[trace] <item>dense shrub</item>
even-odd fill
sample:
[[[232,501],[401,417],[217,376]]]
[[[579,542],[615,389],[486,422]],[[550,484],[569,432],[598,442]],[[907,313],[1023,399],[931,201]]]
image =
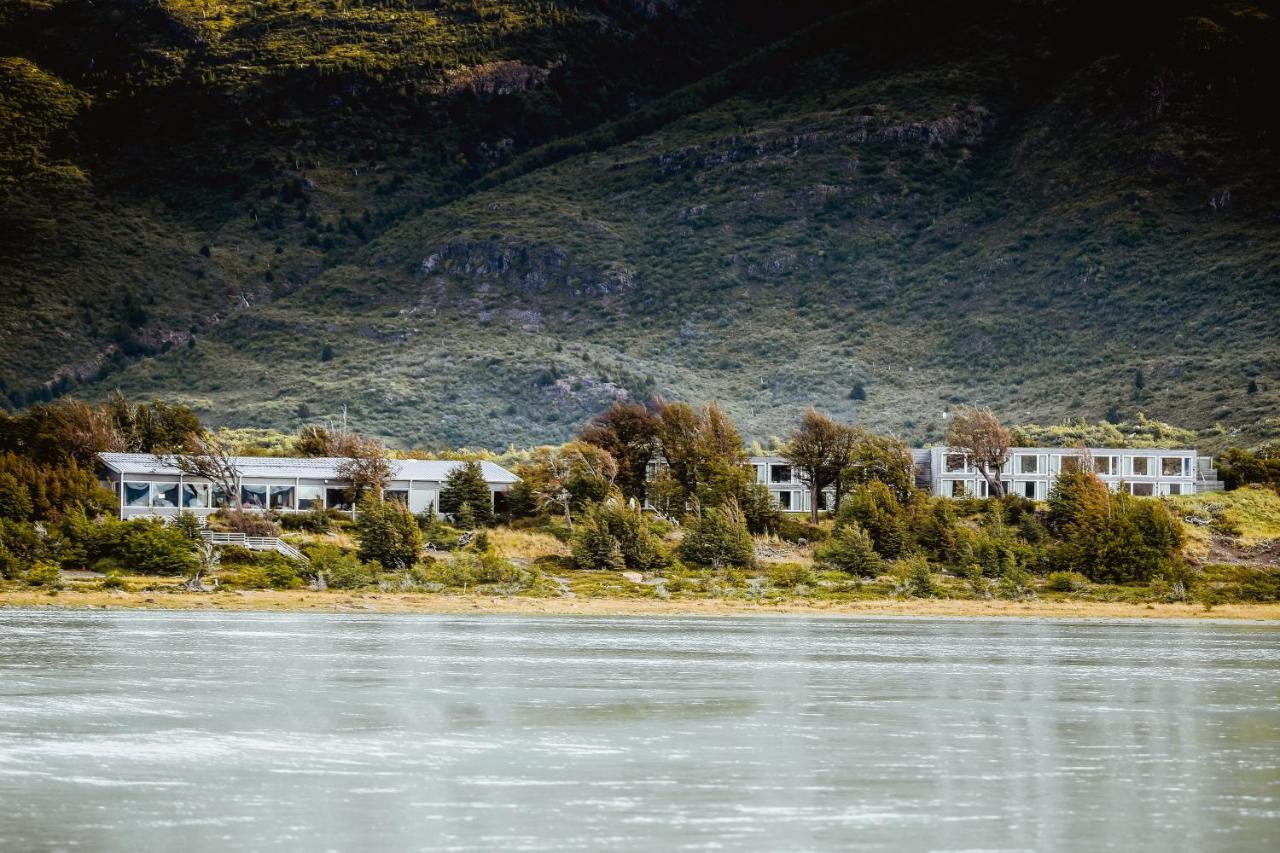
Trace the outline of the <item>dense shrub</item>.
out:
[[[679,558],[692,565],[719,568],[729,566],[750,567],[754,561],[754,551],[752,539],[736,506],[714,508],[704,511],[701,516],[691,517],[678,550]]]
[[[768,577],[771,585],[783,588],[793,588],[812,584],[814,580],[814,572],[809,566],[797,563],[781,563],[768,566]]]
[[[264,513],[234,509],[219,514],[218,519],[221,525],[230,532],[240,533],[252,537],[278,537],[281,532],[281,528],[272,517]]]
[[[181,575],[192,574],[199,565],[195,544],[179,530],[165,525],[157,520],[136,520],[122,523],[120,536],[117,544],[105,548],[102,556],[113,559],[129,573],[167,575]],[[105,535],[111,536],[110,526],[104,526]]]
[[[239,565],[236,571],[225,576],[226,581],[235,586],[252,589],[290,589],[302,586],[303,581],[294,562],[277,553],[262,553],[251,563]]]
[[[29,569],[25,573],[23,578],[28,585],[56,590],[62,587],[61,573],[59,565],[52,561],[38,561]]]
[[[355,589],[374,584],[381,567],[373,563],[362,563],[354,552],[329,544],[317,544],[307,549],[307,555],[310,560],[310,571],[318,577],[322,577],[326,586],[338,589]]]
[[[441,513],[454,517],[457,522],[465,504],[475,524],[460,526],[488,525],[493,523],[492,494],[484,477],[480,462],[471,461],[455,467],[448,475],[440,493],[439,502],[439,509]]]
[[[487,584],[513,585],[524,589],[533,584],[537,577],[536,572],[521,568],[491,549],[485,553],[459,552],[450,559],[440,561],[432,566],[428,575],[445,586],[459,588]]]
[[[884,568],[884,561],[876,552],[870,537],[858,524],[850,522],[841,526],[828,541],[818,546],[814,552],[815,561],[820,565],[832,568],[854,576],[873,577],[879,574]]]
[[[876,480],[872,480],[858,486],[845,501],[837,518],[838,525],[857,524],[868,533],[878,554],[887,558],[896,558],[906,553],[908,546],[907,525],[903,506],[888,485]]]
[[[403,571],[416,563],[423,549],[423,537],[417,521],[401,503],[390,501],[381,501],[371,497],[363,501],[357,514],[355,533],[359,545],[358,558],[366,562],[376,562],[389,571]]]
[[[1067,571],[1057,571],[1050,573],[1047,577],[1044,588],[1049,591],[1070,593],[1083,591],[1089,587],[1089,579],[1079,572]]]
[[[94,514],[114,511],[117,505],[115,494],[101,487],[92,467],[70,460],[57,464],[39,464],[29,458],[12,453],[0,454],[0,517],[15,520],[49,521],[58,519],[71,508],[80,507]]]
[[[332,522],[327,512],[322,508],[317,507],[311,511],[299,513],[287,513],[282,515],[279,520],[280,526],[287,530],[307,532],[317,534],[322,534],[330,532],[332,528]]]
[[[777,527],[777,535],[783,540],[794,543],[815,543],[823,541],[829,537],[829,533],[822,527],[811,524],[808,520],[790,516],[783,516]]]
[[[896,593],[910,597],[933,597],[936,593],[936,588],[934,584],[931,569],[927,560],[920,555],[895,561],[890,570],[898,580],[895,589]]]
[[[580,518],[571,540],[571,549],[579,568],[610,569],[626,568],[640,571],[657,571],[669,565],[670,560],[644,511],[625,507],[614,501],[591,506]]]

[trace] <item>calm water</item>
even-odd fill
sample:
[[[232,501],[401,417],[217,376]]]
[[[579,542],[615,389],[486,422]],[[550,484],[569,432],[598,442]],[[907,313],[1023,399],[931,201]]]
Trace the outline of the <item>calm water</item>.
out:
[[[961,850],[1274,850],[1280,848],[1280,629],[1247,625],[1081,624],[988,621],[668,620],[142,613],[53,613],[0,610],[0,849],[185,850],[542,849]]]

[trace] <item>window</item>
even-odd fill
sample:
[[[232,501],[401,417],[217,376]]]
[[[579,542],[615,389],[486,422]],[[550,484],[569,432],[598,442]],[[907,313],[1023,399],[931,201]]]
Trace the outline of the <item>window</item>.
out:
[[[1154,493],[1154,488],[1152,483],[1135,483],[1131,485],[1131,493],[1135,496],[1152,496]]]
[[[124,500],[125,506],[132,507],[146,507],[150,506],[150,482],[124,482]]]
[[[964,497],[967,493],[965,481],[960,480],[944,481],[944,496],[959,498]]]
[[[295,487],[291,486],[270,486],[270,508],[274,510],[289,510],[294,509]]]
[[[306,511],[312,511],[319,508],[323,508],[324,491],[322,486],[303,485],[298,487],[298,497],[297,506],[299,510]]]
[[[792,468],[788,465],[780,465],[776,464],[771,466],[771,482],[776,484],[783,483],[792,483]]]
[[[349,500],[347,490],[343,488],[328,488],[326,491],[326,500],[328,508],[344,511],[350,511],[352,506]]]
[[[1132,474],[1135,476],[1150,476],[1151,472],[1150,463],[1150,458],[1145,456],[1132,457]]]
[[[199,483],[193,484],[189,483],[183,485],[183,497],[182,506],[188,508],[210,508],[211,488],[208,483]]]
[[[169,484],[157,483],[153,485],[151,506],[157,508],[164,508],[177,507],[179,498],[179,486],[175,483]]]
[[[1060,469],[1062,474],[1077,473],[1085,470],[1085,462],[1082,456],[1062,456],[1060,463]]]
[[[1017,489],[1016,493],[1033,500],[1036,499],[1036,483],[1032,481],[1029,481],[1017,484]]]
[[[408,506],[409,498],[409,493],[407,489],[387,489],[383,491],[383,497],[385,501],[398,503],[406,507]]]
[[[1181,495],[1183,486],[1179,483],[1169,483],[1161,486],[1160,491],[1161,495],[1172,495],[1174,496]]]
[[[230,508],[233,504],[231,497],[222,486],[214,485],[212,491],[213,506],[216,508]]]
[[[1099,456],[1094,458],[1095,473],[1104,476],[1110,476],[1118,473],[1117,460],[1115,456]]]
[[[267,506],[267,497],[268,487],[265,485],[242,485],[241,488],[240,500],[242,508],[249,509],[265,509]]]
[[[1039,474],[1039,458],[1035,455],[1027,454],[1017,456],[1017,473],[1022,474]]]
[[[778,493],[778,507],[783,511],[788,511],[792,510],[792,492],[788,491],[783,491]]]
[[[761,464],[756,464],[752,466],[755,474],[755,482],[760,483],[766,482],[766,466]]]
[[[1167,477],[1175,477],[1182,476],[1183,468],[1183,457],[1161,457],[1160,461],[1161,467],[1161,475]]]
[[[967,461],[964,454],[947,454],[945,457],[945,470],[948,472],[965,472],[967,469]]]
[[[824,490],[818,493],[818,508],[823,511],[831,509],[834,503],[833,495]]]

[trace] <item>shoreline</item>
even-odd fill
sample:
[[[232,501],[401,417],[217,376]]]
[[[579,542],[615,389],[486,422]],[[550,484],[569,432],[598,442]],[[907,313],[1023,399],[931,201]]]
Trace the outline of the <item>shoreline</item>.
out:
[[[1045,619],[1054,620],[1152,620],[1258,622],[1280,624],[1280,604],[1222,604],[1208,610],[1195,603],[1140,604],[1109,602],[1031,600],[1027,601],[950,599],[874,599],[852,602],[790,602],[783,604],[761,604],[720,599],[547,598],[427,593],[377,593],[347,594],[298,590],[249,590],[205,593],[62,591],[55,595],[35,589],[0,591],[0,608],[114,611],[137,610],[255,612],[296,612],[390,614],[671,617],[676,616],[797,616],[841,618],[876,617]]]

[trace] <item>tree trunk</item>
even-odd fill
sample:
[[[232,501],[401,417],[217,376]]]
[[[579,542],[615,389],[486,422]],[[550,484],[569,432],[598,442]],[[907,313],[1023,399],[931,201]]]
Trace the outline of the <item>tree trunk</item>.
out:
[[[819,521],[819,497],[821,490],[816,483],[810,489],[811,496],[810,519],[812,524],[816,526]]]

